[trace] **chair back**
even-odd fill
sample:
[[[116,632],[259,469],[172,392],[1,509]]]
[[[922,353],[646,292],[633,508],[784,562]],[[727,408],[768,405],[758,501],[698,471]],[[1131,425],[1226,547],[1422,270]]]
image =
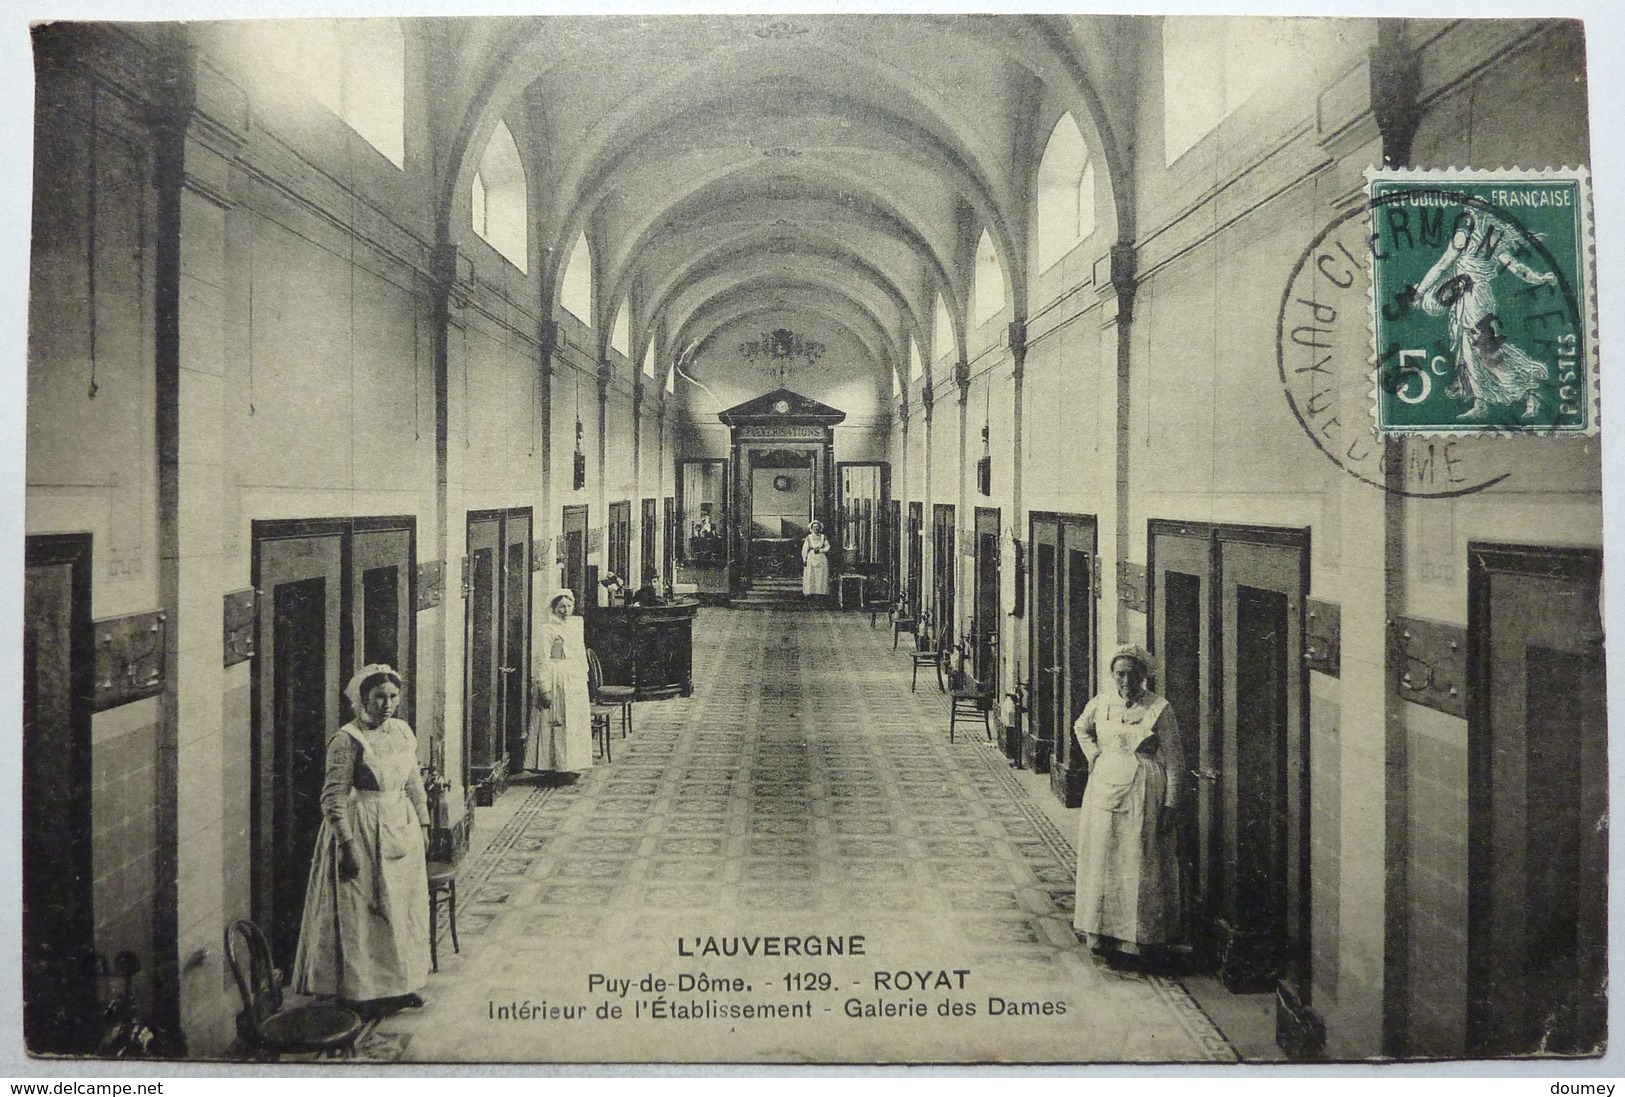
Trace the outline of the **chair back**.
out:
[[[282,990],[272,963],[268,944],[262,930],[253,920],[241,919],[232,923],[226,930],[224,943],[226,956],[241,997],[242,1009],[237,1016],[238,1035],[251,1047],[260,1043],[260,1030],[264,1020],[282,1010]]]
[[[597,700],[603,681],[603,671],[598,657],[592,649],[588,648],[586,652],[588,668],[589,699],[593,701]]]

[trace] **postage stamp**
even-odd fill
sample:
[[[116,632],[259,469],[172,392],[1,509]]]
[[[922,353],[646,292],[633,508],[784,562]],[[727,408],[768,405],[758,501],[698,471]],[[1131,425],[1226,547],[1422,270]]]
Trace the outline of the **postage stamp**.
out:
[[[1579,170],[1451,170],[1389,170],[1369,172],[1372,335],[1375,364],[1371,409],[1378,431],[1391,434],[1450,435],[1493,433],[1588,434],[1598,429],[1588,174]]]

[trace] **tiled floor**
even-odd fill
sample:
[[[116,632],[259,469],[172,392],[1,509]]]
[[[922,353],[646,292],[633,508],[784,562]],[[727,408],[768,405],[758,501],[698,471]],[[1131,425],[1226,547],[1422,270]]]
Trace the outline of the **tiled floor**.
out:
[[[1098,967],[1071,932],[1072,850],[1050,806],[976,733],[948,743],[946,701],[932,685],[910,694],[906,659],[865,616],[794,609],[705,610],[697,623],[693,698],[637,705],[634,735],[572,787],[516,786],[477,819],[476,852],[462,866],[459,955],[442,939],[441,972],[430,979],[426,1008],[386,1019],[365,1043],[369,1056],[419,1061],[918,1062],[941,1061],[1227,1061],[1236,1051],[1174,980],[1116,973]],[[781,957],[705,955],[709,938],[722,953],[770,938],[863,938],[863,955]]]

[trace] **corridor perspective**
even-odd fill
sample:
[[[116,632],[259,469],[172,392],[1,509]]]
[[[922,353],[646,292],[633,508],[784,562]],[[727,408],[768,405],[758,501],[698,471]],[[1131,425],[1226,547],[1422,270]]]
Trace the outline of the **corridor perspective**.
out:
[[[30,1053],[235,1061],[315,1054],[266,1021],[278,988],[338,1055],[431,1062],[1364,1062],[1602,1056],[1607,1051],[1609,774],[1602,616],[1603,510],[1586,23],[1571,19],[735,13],[36,23],[21,696],[23,1042]],[[263,938],[257,983],[240,948]]]
[[[448,924],[441,925],[441,972],[426,987],[427,1007],[383,1019],[361,1047],[362,1058],[446,1061],[996,1062],[1068,1057],[1079,1061],[1234,1062],[1237,1053],[1175,979],[1108,969],[1080,948],[1071,928],[1073,844],[977,725],[962,724],[949,744],[947,700],[932,681],[909,692],[909,658],[862,615],[772,608],[700,611],[693,698],[638,705],[631,737],[612,741],[613,758],[568,787],[514,784],[498,806],[513,814],[465,870],[459,917],[461,953],[452,955]],[[863,956],[750,957],[723,941],[773,936],[863,938]],[[739,1020],[705,1013],[707,1004],[810,1005],[809,1014]],[[639,1024],[635,1041],[619,1029],[662,998],[677,1015]],[[594,974],[632,983],[625,992],[588,983]],[[621,1006],[628,1022],[601,1017],[604,1004]],[[650,975],[668,982],[664,992],[639,987]],[[708,937],[731,955],[703,954]],[[541,1012],[579,1007],[573,1019]],[[731,992],[741,977],[753,990]]]

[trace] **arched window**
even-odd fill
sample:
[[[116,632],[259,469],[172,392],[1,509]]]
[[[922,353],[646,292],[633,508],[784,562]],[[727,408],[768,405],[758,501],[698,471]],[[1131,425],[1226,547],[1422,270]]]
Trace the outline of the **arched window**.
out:
[[[1165,17],[1162,24],[1165,163],[1171,165],[1267,83],[1289,88],[1312,56],[1306,22],[1264,17]]]
[[[1034,233],[1038,256],[1038,270],[1046,270],[1093,233],[1095,226],[1095,175],[1085,144],[1074,118],[1064,113],[1053,130],[1042,159],[1037,178]]]
[[[652,378],[656,377],[655,360],[655,351],[654,342],[652,339],[647,346],[642,366],[642,371],[645,376]]]
[[[627,304],[624,300],[617,314],[612,329],[610,344],[612,349],[617,351],[626,356],[630,357],[629,312]]]
[[[590,328],[593,324],[592,318],[594,293],[591,249],[583,232],[578,238],[568,262],[561,287],[560,298],[561,306]]]
[[[910,340],[910,353],[909,376],[911,381],[922,377],[924,369],[923,362],[918,342],[911,335]]]
[[[988,232],[984,230],[977,249],[973,287],[972,308],[974,322],[979,325],[997,316],[1005,305],[1005,287],[1001,264]]]
[[[939,292],[936,301],[933,338],[934,346],[934,360],[940,360],[954,351],[954,333],[951,316],[945,301]]]
[[[472,184],[472,224],[475,232],[522,272],[528,272],[527,191],[523,167],[514,138],[505,123],[499,120],[488,141]]]
[[[398,169],[404,165],[405,37],[398,20],[391,18],[372,19],[315,19],[269,20],[255,25],[255,45],[288,79],[289,86],[302,89],[346,123]]]

